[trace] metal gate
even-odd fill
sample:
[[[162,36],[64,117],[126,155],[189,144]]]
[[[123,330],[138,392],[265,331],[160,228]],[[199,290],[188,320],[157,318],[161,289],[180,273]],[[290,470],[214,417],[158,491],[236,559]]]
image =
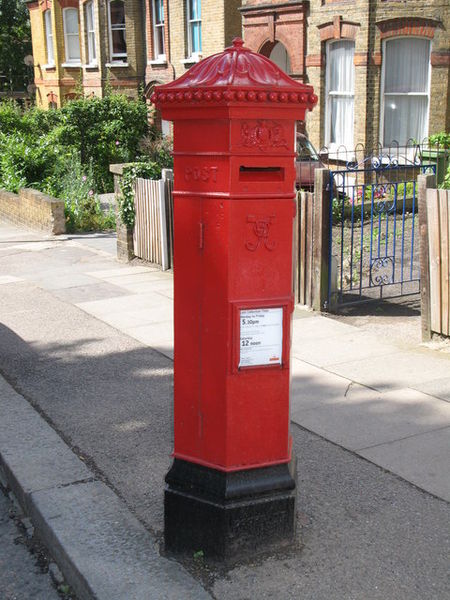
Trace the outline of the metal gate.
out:
[[[418,173],[434,171],[436,165],[424,165],[417,161],[410,163],[405,159],[401,161],[384,157],[367,159],[361,164],[348,164],[345,171],[330,171],[330,222],[328,310],[332,311],[342,306],[419,293],[420,274],[419,269],[419,248],[417,232],[418,221],[417,216],[416,182]]]

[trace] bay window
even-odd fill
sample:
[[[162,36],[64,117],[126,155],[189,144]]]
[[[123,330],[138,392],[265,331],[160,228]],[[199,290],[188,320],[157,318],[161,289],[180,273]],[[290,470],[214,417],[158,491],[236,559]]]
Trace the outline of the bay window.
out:
[[[63,24],[65,48],[65,59],[66,63],[72,63],[79,64],[80,62],[79,25],[78,22],[78,10],[75,8],[65,8],[63,11]]]
[[[110,0],[108,7],[109,34],[110,48],[110,57],[112,62],[121,62],[126,60],[127,56],[126,37],[125,14],[125,6],[123,0]]]
[[[94,13],[94,5],[92,0],[87,2],[85,6],[86,27],[87,49],[87,61],[89,65],[96,64],[96,45],[95,36]]]
[[[165,60],[166,58],[165,54],[164,33],[164,9],[163,0],[153,0],[153,38],[154,60]]]
[[[326,128],[325,143],[333,148],[342,145],[352,149],[354,143],[354,83],[355,79],[354,52],[355,45],[353,41],[344,40],[327,43],[326,84]]]
[[[410,37],[385,40],[384,47],[382,72],[381,135],[384,146],[389,146],[395,141],[404,146],[410,139],[421,141],[427,135],[428,123],[429,97],[430,61],[431,42],[427,39]]]
[[[48,67],[54,65],[54,57],[53,38],[51,16],[51,10],[46,10],[44,13],[44,24],[46,44],[46,55]]]
[[[197,57],[202,51],[201,18],[201,0],[187,0],[187,14],[188,36],[188,51],[190,57]]]

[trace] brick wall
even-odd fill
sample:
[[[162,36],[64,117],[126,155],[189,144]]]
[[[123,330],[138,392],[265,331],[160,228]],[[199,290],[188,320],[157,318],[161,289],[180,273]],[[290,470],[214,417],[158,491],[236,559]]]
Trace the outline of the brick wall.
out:
[[[303,81],[305,73],[305,67],[304,62],[306,34],[305,19],[307,4],[300,0],[295,0],[289,3],[282,0],[276,0],[270,3],[263,0],[244,0],[241,10],[243,21],[243,32],[245,45],[256,52],[261,52],[268,57],[276,42],[281,42],[287,51],[291,67],[289,75],[298,80]]]
[[[308,81],[313,85],[319,97],[319,106],[307,118],[307,129],[314,144],[319,147],[326,142],[325,121],[325,50],[327,41],[337,39],[355,39],[355,77],[354,144],[361,142],[371,147],[378,142],[380,129],[381,83],[383,40],[395,36],[424,36],[432,41],[429,125],[429,135],[449,128],[449,65],[448,32],[450,25],[450,7],[447,0],[430,0],[426,2],[417,0],[346,0],[311,0],[307,24],[307,53],[306,60]]]
[[[20,190],[18,195],[0,189],[0,217],[14,224],[38,230],[48,234],[60,234],[65,233],[64,201],[53,198],[33,189],[25,188]]]

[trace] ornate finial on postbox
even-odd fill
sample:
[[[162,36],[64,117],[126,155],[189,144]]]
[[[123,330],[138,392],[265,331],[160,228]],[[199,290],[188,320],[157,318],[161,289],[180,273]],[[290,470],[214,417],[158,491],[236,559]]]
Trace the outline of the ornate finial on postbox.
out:
[[[313,88],[293,79],[276,64],[266,57],[246,47],[242,38],[236,36],[230,46],[220,53],[207,57],[194,65],[177,80],[157,87],[151,98],[152,102],[159,108],[169,104],[175,108],[186,108],[187,103],[198,108],[210,106],[237,104],[271,105],[275,104],[296,105],[302,110],[311,110],[317,102]]]

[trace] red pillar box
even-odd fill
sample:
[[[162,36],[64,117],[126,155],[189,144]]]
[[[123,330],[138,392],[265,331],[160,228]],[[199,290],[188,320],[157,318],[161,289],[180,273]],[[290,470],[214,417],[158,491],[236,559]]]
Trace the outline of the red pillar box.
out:
[[[296,121],[304,119],[306,109],[311,109],[317,101],[312,88],[292,80],[271,61],[243,47],[243,41],[238,39],[222,53],[204,59],[176,81],[157,88],[152,98],[166,120],[174,121],[174,260],[175,318],[174,462],[166,478],[165,507],[165,546],[172,551],[197,551],[223,558],[293,539],[295,519],[295,465],[289,428],[290,345],[293,296],[292,241],[294,215],[295,149]]]

